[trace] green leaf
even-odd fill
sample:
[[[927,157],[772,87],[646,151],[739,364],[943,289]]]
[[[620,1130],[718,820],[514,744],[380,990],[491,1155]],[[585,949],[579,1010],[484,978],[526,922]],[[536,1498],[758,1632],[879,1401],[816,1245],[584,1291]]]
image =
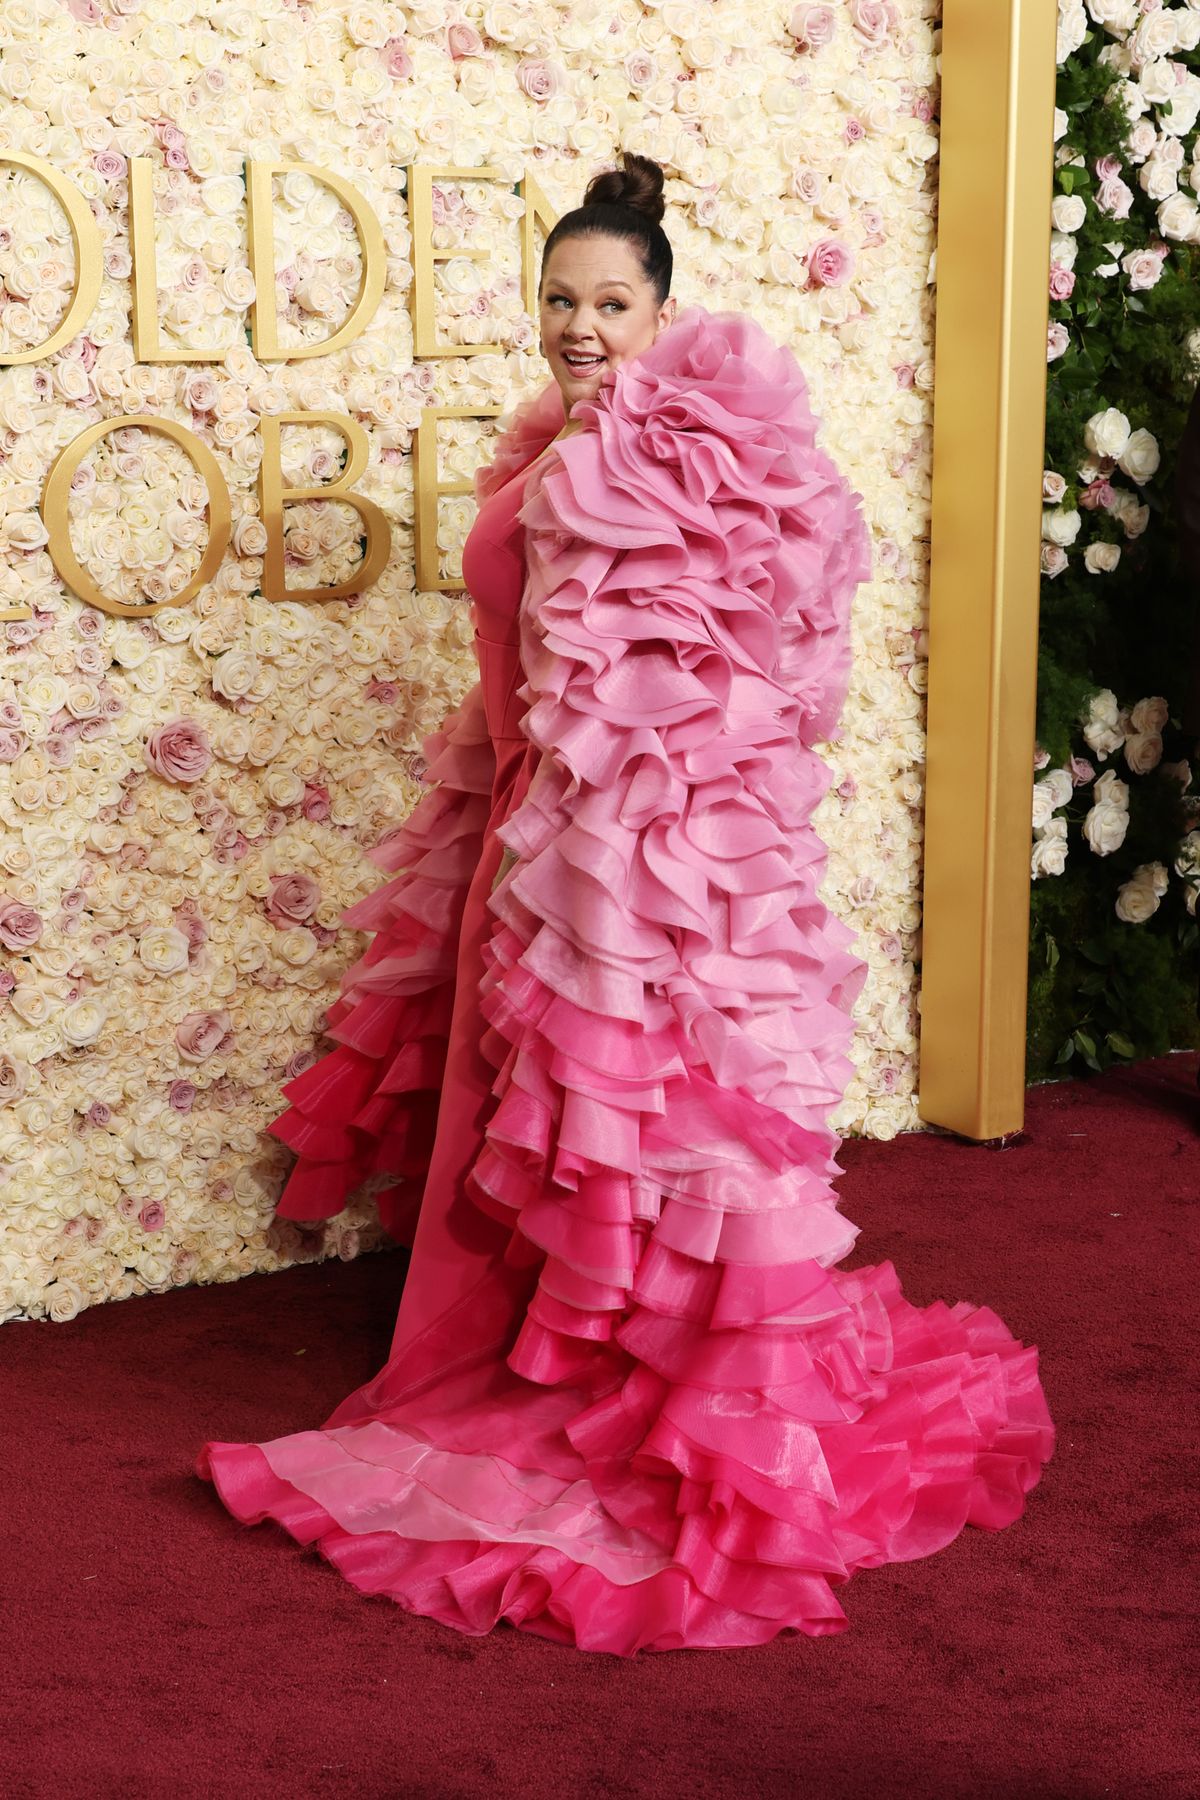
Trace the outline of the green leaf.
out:
[[[1060,959],[1060,954],[1056,940],[1051,934],[1047,933],[1045,959],[1047,969],[1052,971],[1058,966]]]
[[[1114,1054],[1131,1059],[1135,1056],[1135,1045],[1121,1032],[1114,1030],[1106,1034],[1106,1042]]]
[[[1074,1037],[1069,1037],[1061,1047],[1055,1059],[1055,1065],[1063,1065],[1070,1061],[1075,1053]]]

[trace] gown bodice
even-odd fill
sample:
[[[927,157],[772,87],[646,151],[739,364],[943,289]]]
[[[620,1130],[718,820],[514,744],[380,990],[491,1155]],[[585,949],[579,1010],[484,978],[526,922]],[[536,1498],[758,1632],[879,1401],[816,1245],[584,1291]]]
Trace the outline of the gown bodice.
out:
[[[519,723],[525,707],[516,694],[523,681],[519,651],[519,611],[525,580],[524,529],[518,516],[522,503],[526,469],[521,470],[488,498],[480,508],[463,550],[463,576],[471,599],[484,704],[490,735],[497,744],[523,739]]]

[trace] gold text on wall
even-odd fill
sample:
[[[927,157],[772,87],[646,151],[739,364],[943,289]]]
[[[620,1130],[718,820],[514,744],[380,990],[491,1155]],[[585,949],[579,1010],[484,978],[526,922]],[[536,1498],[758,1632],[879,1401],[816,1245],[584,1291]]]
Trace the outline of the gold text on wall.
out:
[[[92,424],[63,448],[48,472],[40,502],[50,555],[62,580],[84,602],[116,616],[152,614],[162,605],[185,605],[213,575],[230,540],[231,502],[221,470],[211,451],[185,425],[148,415],[122,416]],[[385,294],[387,254],[381,225],[367,199],[348,179],[314,164],[278,161],[246,161],[247,254],[256,292],[248,310],[251,348],[260,363],[287,362],[331,354],[353,341],[366,328]],[[379,579],[390,552],[390,531],[380,507],[353,488],[366,466],[368,446],[362,429],[343,414],[307,411],[262,418],[263,451],[257,494],[269,545],[264,559],[263,594],[269,601],[323,602],[366,590]],[[68,509],[72,478],[86,455],[106,434],[131,427],[160,432],[187,452],[208,491],[208,543],[199,567],[187,585],[165,602],[131,606],[105,595],[80,563],[71,544]],[[275,251],[271,209],[273,181],[292,174],[305,174],[333,191],[353,222],[361,255],[360,288],[347,316],[327,338],[298,345],[280,345],[275,300]],[[84,194],[45,159],[3,150],[0,164],[24,169],[42,181],[64,208],[74,248],[75,276],[66,313],[46,341],[0,359],[15,366],[45,360],[84,330],[101,294],[105,243]],[[330,587],[291,589],[284,582],[284,511],[290,501],[337,500],[356,509],[364,529],[364,559],[350,578]],[[131,331],[135,358],[146,363],[221,361],[227,352],[165,342],[160,332],[152,159],[134,157],[130,162]],[[499,350],[495,344],[445,344],[438,340],[435,313],[436,262],[448,254],[433,247],[433,194],[436,181],[506,181],[500,170],[412,165],[406,169],[414,272],[410,295],[414,356],[420,360]],[[462,585],[441,575],[436,542],[438,497],[470,485],[438,481],[435,431],[439,418],[495,416],[497,408],[430,407],[414,438],[415,540],[418,587],[447,591]],[[283,482],[280,435],[282,425],[326,426],[343,436],[347,460],[337,479],[318,488],[289,489]],[[556,215],[534,178],[527,176],[517,185],[524,202],[521,230],[522,291],[526,312],[535,311],[537,229],[550,230]],[[452,252],[483,258],[492,250],[480,245]],[[27,618],[28,608],[0,610],[0,619]]]

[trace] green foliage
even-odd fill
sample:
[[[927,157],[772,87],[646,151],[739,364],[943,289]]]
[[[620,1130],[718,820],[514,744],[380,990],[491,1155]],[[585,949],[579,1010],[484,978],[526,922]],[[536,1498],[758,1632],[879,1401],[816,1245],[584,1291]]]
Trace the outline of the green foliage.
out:
[[[1125,708],[1151,694],[1167,698],[1173,722],[1165,734],[1165,760],[1190,759],[1193,747],[1177,729],[1189,674],[1194,613],[1200,598],[1178,564],[1173,501],[1175,454],[1198,371],[1192,336],[1200,329],[1200,252],[1194,244],[1164,243],[1158,228],[1158,205],[1140,187],[1113,49],[1117,40],[1097,28],[1059,70],[1058,103],[1069,123],[1058,147],[1056,192],[1079,197],[1088,209],[1076,237],[1075,286],[1069,298],[1051,302],[1050,316],[1070,334],[1067,351],[1049,365],[1045,465],[1067,482],[1062,508],[1078,508],[1087,421],[1112,406],[1155,435],[1163,457],[1157,472],[1141,489],[1117,470],[1112,481],[1150,509],[1144,532],[1128,538],[1119,519],[1103,509],[1081,509],[1082,528],[1062,573],[1043,580],[1039,665],[1038,739],[1055,767],[1074,754],[1130,784],[1130,825],[1118,851],[1100,858],[1088,847],[1081,826],[1095,795],[1083,784],[1066,811],[1068,854],[1065,873],[1036,880],[1033,888],[1030,981],[1029,1070],[1032,1079],[1096,1069],[1197,1041],[1197,927],[1185,907],[1186,887],[1173,868],[1181,835],[1189,826],[1178,781],[1160,769],[1137,776],[1119,751],[1101,760],[1086,748],[1080,729],[1090,696],[1109,687]],[[1140,925],[1123,922],[1114,911],[1119,888],[1146,862],[1172,870],[1170,887],[1157,912]],[[1128,217],[1119,220],[1100,211],[1098,161],[1116,156],[1132,196]],[[1135,291],[1121,258],[1153,248],[1163,255],[1162,275],[1154,286]],[[1090,574],[1084,566],[1084,549],[1095,541],[1118,544],[1121,562],[1111,574]],[[1180,182],[1186,192],[1195,131],[1184,137]],[[1200,51],[1176,53],[1191,73],[1200,72]]]

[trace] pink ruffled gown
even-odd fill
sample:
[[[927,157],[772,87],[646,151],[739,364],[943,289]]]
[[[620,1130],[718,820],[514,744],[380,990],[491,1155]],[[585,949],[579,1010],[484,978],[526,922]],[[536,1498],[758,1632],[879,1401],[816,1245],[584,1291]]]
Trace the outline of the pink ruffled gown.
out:
[[[836,1210],[830,1112],[846,1082],[849,1011],[863,971],[817,895],[824,853],[809,821],[828,775],[810,746],[832,729],[847,680],[849,600],[867,565],[855,500],[819,449],[796,362],[747,321],[694,310],[575,413],[585,428],[542,453],[563,422],[553,386],[516,420],[485,477],[463,568],[475,604],[481,683],[427,748],[432,791],[375,858],[396,877],[346,916],[376,934],[330,1018],[337,1049],[286,1089],[291,1109],[273,1128],[300,1154],[279,1211],[296,1219],[332,1215],[368,1174],[394,1174],[380,1213],[414,1248],[388,1364],[321,1427],[258,1445],[208,1444],[199,1464],[239,1520],[273,1519],[328,1557],[355,1586],[474,1634],[504,1620],[553,1639],[610,1652],[762,1643],[782,1631],[831,1634],[847,1623],[833,1590],[859,1568],[931,1554],[969,1523],[998,1528],[1018,1516],[1054,1441],[1035,1361],[987,1308],[906,1303],[892,1267],[838,1271],[856,1231]],[[520,859],[492,893],[505,844]]]

